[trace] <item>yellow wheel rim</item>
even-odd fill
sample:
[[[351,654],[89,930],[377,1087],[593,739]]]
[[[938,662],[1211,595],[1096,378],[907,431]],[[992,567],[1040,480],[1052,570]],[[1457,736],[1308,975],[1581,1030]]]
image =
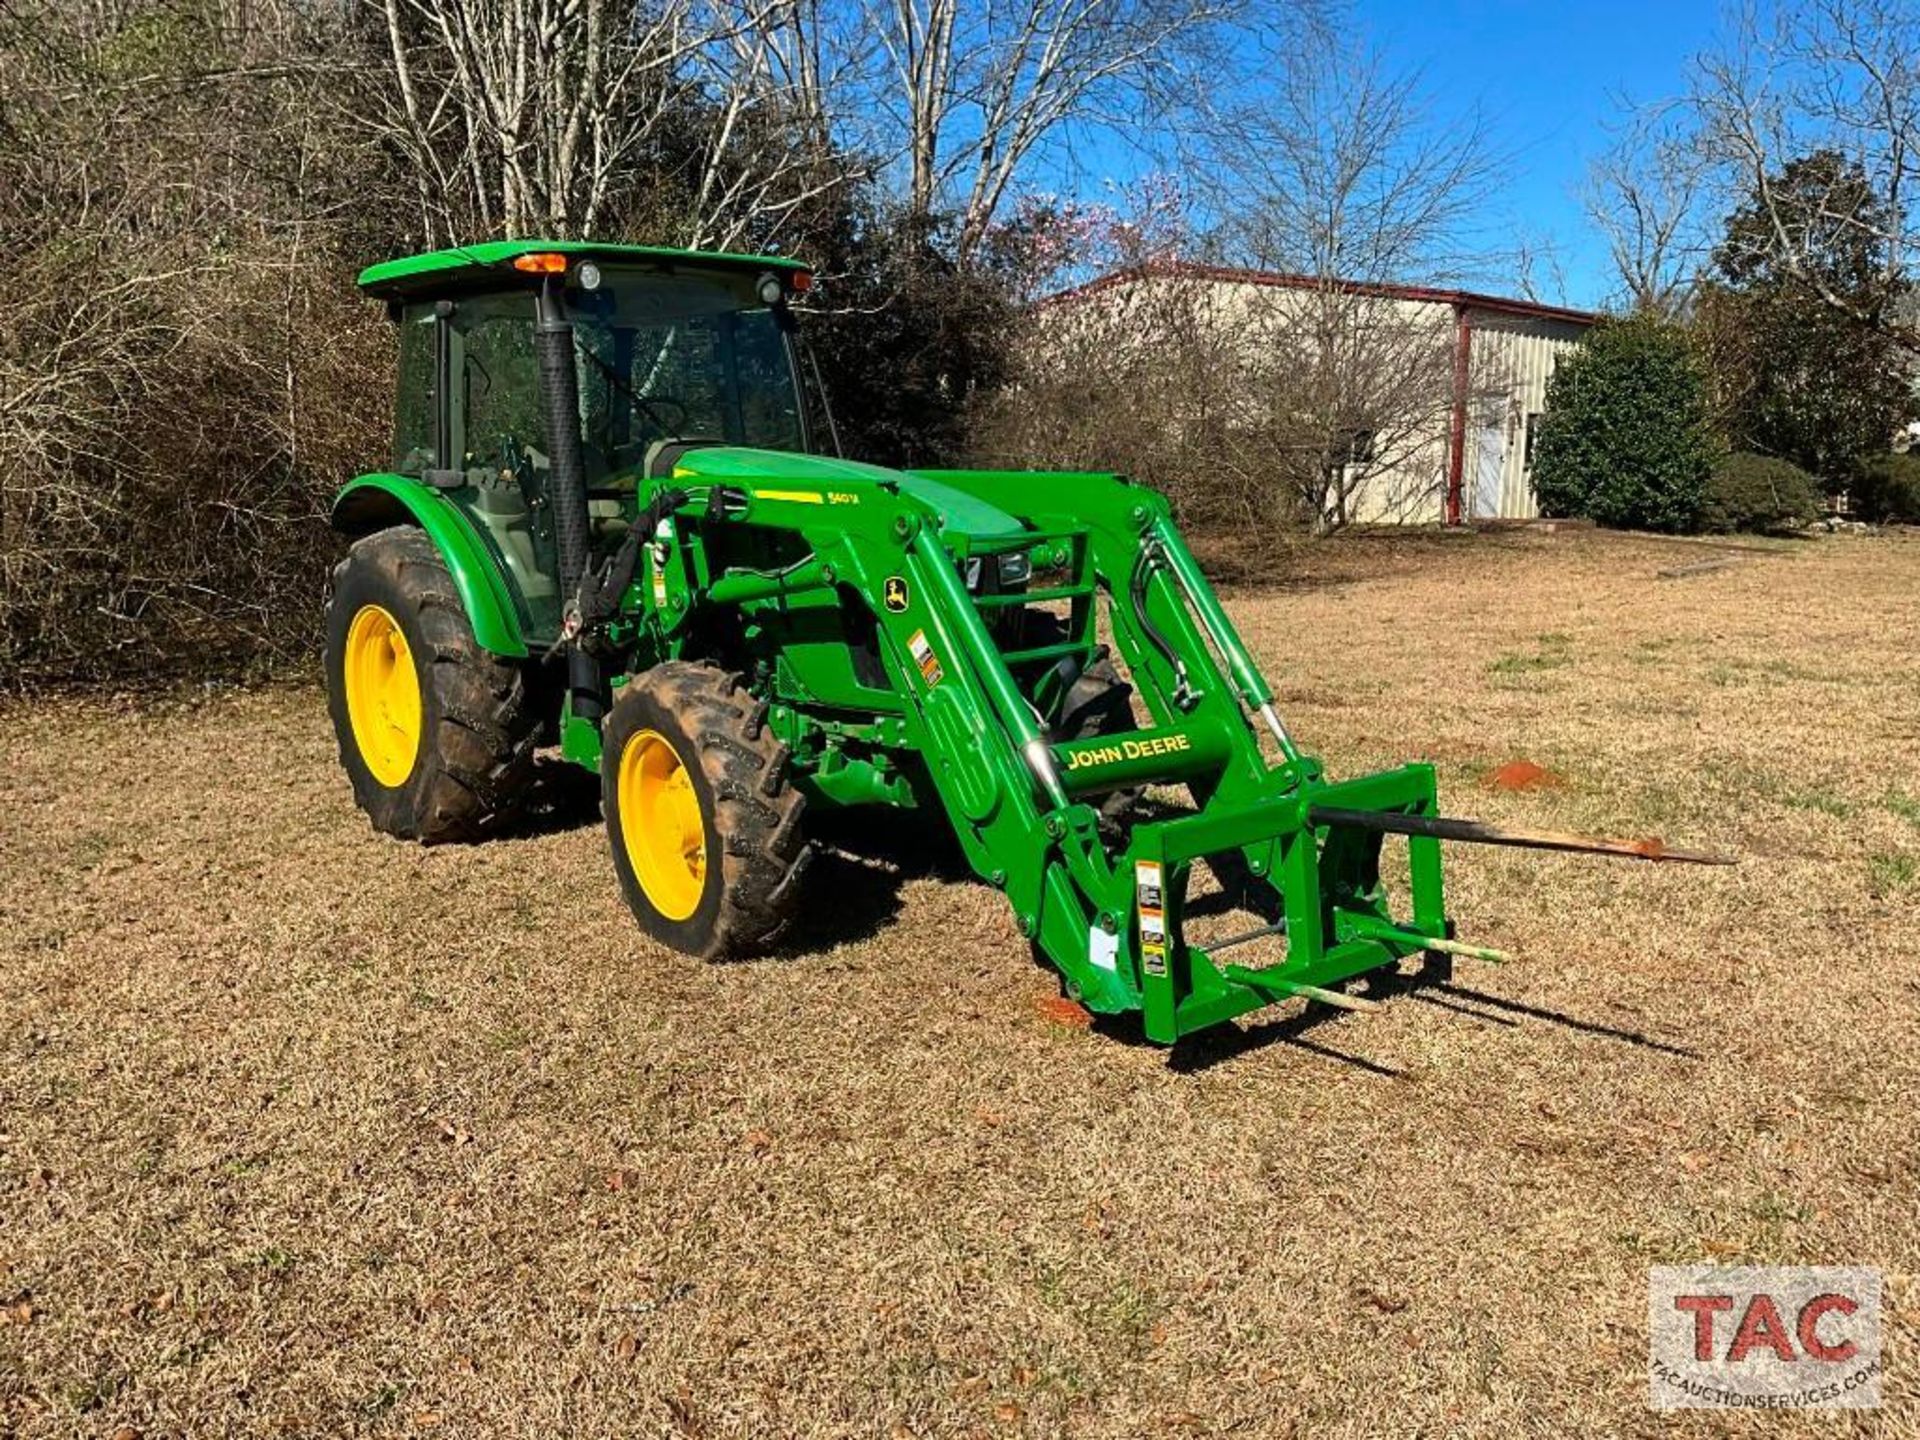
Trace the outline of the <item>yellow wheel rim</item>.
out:
[[[621,753],[617,781],[617,798],[622,843],[631,868],[649,902],[666,919],[681,922],[693,914],[704,892],[706,875],[706,830],[697,793],[680,755],[666,738],[652,730],[641,730],[629,738]]]
[[[420,683],[406,637],[391,613],[377,605],[363,606],[350,622],[344,650],[344,689],[349,720],[358,752],[373,777],[384,787],[398,788],[414,770],[422,731],[422,701]]]

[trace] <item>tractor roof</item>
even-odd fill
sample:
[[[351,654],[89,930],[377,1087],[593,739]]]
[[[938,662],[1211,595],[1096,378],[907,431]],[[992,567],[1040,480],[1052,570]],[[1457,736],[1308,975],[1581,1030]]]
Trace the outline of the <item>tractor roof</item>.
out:
[[[376,298],[393,299],[432,293],[493,272],[515,276],[514,261],[527,254],[548,253],[593,258],[613,263],[649,264],[666,270],[679,266],[732,270],[758,269],[805,270],[805,263],[785,256],[736,254],[665,247],[594,242],[524,239],[486,242],[394,259],[367,267],[358,278],[359,287]]]

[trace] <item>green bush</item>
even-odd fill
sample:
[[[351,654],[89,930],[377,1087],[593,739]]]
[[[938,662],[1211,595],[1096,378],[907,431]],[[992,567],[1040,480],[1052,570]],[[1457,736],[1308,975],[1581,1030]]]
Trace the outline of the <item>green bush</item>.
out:
[[[1815,478],[1788,460],[1740,451],[1721,457],[1710,474],[1702,517],[1703,528],[1720,532],[1767,532],[1803,528],[1822,514],[1822,494]]]
[[[1860,475],[1851,488],[1853,509],[1858,518],[1877,523],[1887,522],[1920,524],[1920,453],[1888,453],[1863,462]]]
[[[1684,331],[1652,316],[1634,316],[1601,323],[1559,365],[1547,386],[1546,409],[1537,432],[1532,477],[1544,515],[1583,516],[1612,527],[1684,532],[1698,528],[1714,451],[1708,433],[1704,379]]]

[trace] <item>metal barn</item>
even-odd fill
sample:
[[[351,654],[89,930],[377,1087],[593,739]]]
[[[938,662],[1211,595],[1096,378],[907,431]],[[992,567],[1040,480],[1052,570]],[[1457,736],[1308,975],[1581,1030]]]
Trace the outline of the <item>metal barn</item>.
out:
[[[1354,518],[1374,522],[1424,523],[1533,518],[1539,513],[1529,477],[1534,430],[1544,409],[1547,382],[1559,360],[1599,318],[1590,312],[1461,290],[1349,281],[1177,262],[1106,276],[1046,302],[1075,309],[1104,293],[1113,300],[1144,286],[1206,286],[1217,297],[1207,310],[1223,326],[1247,328],[1251,314],[1306,330],[1314,324],[1314,306],[1332,297],[1377,330],[1415,337],[1433,377],[1427,393],[1407,392],[1402,427],[1410,438],[1389,456],[1357,456]]]

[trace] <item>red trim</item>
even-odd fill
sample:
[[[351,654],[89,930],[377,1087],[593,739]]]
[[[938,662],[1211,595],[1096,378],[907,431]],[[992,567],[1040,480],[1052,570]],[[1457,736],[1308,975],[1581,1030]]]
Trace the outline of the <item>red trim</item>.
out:
[[[1468,304],[1455,301],[1456,338],[1447,485],[1445,504],[1445,524],[1456,527],[1463,522],[1463,482],[1472,334]]]
[[[1173,260],[1153,262],[1109,273],[1087,283],[1044,298],[1038,304],[1048,305],[1087,296],[1130,281],[1151,278],[1184,278],[1308,290],[1331,290],[1341,293],[1444,304],[1509,315],[1587,325],[1598,322],[1597,313],[1468,291],[1377,282],[1324,279],[1294,274]]]

